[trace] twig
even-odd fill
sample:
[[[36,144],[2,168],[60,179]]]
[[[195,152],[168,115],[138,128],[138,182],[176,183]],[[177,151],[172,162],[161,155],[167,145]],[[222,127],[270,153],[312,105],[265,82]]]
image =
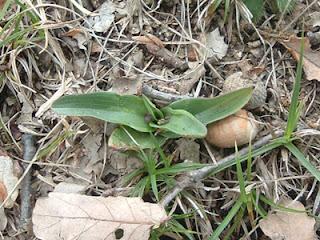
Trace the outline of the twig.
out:
[[[184,95],[180,95],[174,94],[164,93],[160,91],[156,90],[149,86],[145,84],[144,84],[142,88],[142,93],[147,96],[153,99],[155,99],[167,102],[171,102],[182,99],[191,98],[190,96]]]
[[[221,160],[219,160],[217,164],[211,164],[197,170],[191,171],[182,181],[178,182],[174,188],[161,200],[161,205],[165,207],[182,191],[186,188],[201,180],[209,175],[215,170],[223,166],[229,165],[229,163],[232,163],[237,156],[243,156],[248,154],[250,150],[249,146],[238,151],[238,155],[235,153],[230,155],[226,157]],[[283,135],[284,131],[280,130],[259,139],[256,143],[252,145],[252,151],[253,151],[265,145],[275,138],[279,137]]]
[[[30,222],[32,210],[31,212],[31,203],[32,195],[31,182],[32,170],[30,167],[28,170],[28,163],[23,162],[22,164],[24,172],[25,171],[27,171],[21,183],[21,188],[20,195],[21,203],[20,222],[20,226],[19,226],[21,230],[28,230],[28,227],[31,222]],[[22,139],[24,146],[24,157],[23,155],[24,160],[28,162],[32,160],[36,152],[35,143],[34,137],[32,135],[28,134],[24,134]]]

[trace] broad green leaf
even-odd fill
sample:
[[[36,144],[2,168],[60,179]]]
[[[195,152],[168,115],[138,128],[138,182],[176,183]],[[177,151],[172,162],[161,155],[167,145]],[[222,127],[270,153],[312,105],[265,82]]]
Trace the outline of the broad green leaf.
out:
[[[187,111],[193,115],[201,122],[206,125],[210,123],[224,118],[236,112],[242,108],[250,99],[252,94],[252,88],[244,88],[239,90],[232,92],[213,98],[203,98],[185,99],[174,102],[169,105],[170,108],[175,109],[181,109]]]
[[[114,148],[118,150],[124,150],[122,151],[133,150],[138,151],[144,149],[154,149],[158,146],[160,146],[165,143],[166,139],[165,137],[159,136],[152,136],[151,133],[145,133],[137,131],[128,127],[123,127],[119,128],[116,128],[112,133],[110,137],[109,136],[108,145],[109,147]]]
[[[121,96],[117,94],[109,92],[99,92],[97,93],[92,93],[86,94],[65,96],[57,100],[53,105],[53,110],[59,114],[75,116],[89,116],[110,122],[128,126],[142,132],[151,132],[152,128],[145,121],[145,117],[148,112],[141,97],[130,95]]]
[[[145,106],[152,117],[154,121],[155,120],[156,120],[164,117],[163,113],[144,95],[142,95],[142,98],[144,102]]]
[[[150,122],[150,126],[156,128],[165,130],[184,137],[189,137],[202,138],[206,136],[207,132],[207,128],[198,120],[191,114],[188,112],[184,110],[175,110],[169,107],[166,107],[161,110],[163,111],[165,115],[165,120],[164,118],[162,123],[160,119],[157,124],[151,123]]]

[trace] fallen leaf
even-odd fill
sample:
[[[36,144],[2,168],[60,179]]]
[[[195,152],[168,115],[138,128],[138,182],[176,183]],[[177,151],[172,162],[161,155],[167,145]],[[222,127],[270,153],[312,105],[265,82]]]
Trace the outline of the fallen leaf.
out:
[[[179,93],[182,95],[188,94],[193,87],[195,83],[197,83],[205,74],[206,70],[203,64],[204,63],[196,62],[189,62],[189,67],[190,69],[186,71],[184,77],[181,79],[179,89]]]
[[[83,29],[78,28],[74,28],[63,34],[62,35],[62,36],[66,36],[71,37],[76,40],[79,48],[80,49],[86,50],[87,48],[83,45],[87,45],[89,38],[87,31],[86,33]]]
[[[41,198],[37,200],[32,216],[33,228],[36,238],[49,240],[62,239],[97,240],[102,239],[109,240],[120,239],[116,238],[116,234],[123,235],[121,239],[140,240],[149,239],[150,229],[154,226],[158,226],[168,219],[165,210],[159,205],[150,203],[146,203],[140,198],[110,197],[105,198],[101,197],[86,196],[77,194],[54,193],[50,193],[48,198]]]
[[[155,45],[161,48],[164,48],[164,44],[163,43],[160,39],[155,36],[151,34],[147,34],[143,36],[133,36],[132,39],[141,44],[150,44]]]
[[[309,216],[304,212],[291,212],[288,210],[278,210],[274,213],[269,213],[266,218],[260,221],[260,226],[265,235],[269,237],[273,240],[298,240],[315,240],[315,232],[314,228],[315,224],[315,219]],[[280,202],[280,205],[288,208],[297,210],[301,211],[305,211],[305,208],[302,203],[296,201],[288,200],[284,200]]]
[[[88,20],[89,27],[93,29],[96,32],[105,32],[109,29],[115,18],[114,11],[115,13],[116,9],[114,5],[111,1],[105,1],[100,7],[99,12],[97,16],[89,17]]]
[[[108,31],[108,30],[112,24],[115,18],[114,12],[115,14],[116,10],[119,14],[124,15],[128,15],[128,9],[124,7],[125,8],[123,8],[117,4],[109,0],[110,1],[105,1],[100,7],[97,16],[93,16],[88,18],[88,23],[89,27],[93,29],[93,31],[98,32],[104,32]]]
[[[304,42],[304,52],[303,63],[303,67],[306,77],[308,80],[312,80],[316,79],[316,80],[320,81],[320,55],[319,51],[315,51],[311,49],[309,39],[305,37]],[[299,51],[300,53],[301,38],[300,38],[293,36],[291,37],[290,37],[288,41],[281,42],[290,52],[297,62],[299,60],[300,56]]]
[[[141,95],[142,89],[142,81],[141,77],[133,76],[135,77],[123,77],[115,79],[113,79],[112,84],[112,91],[121,95]]]
[[[179,69],[180,71],[184,71],[188,69],[188,65],[165,47],[161,40],[155,36],[150,34],[148,34],[144,36],[135,36],[131,38],[136,41],[138,43],[145,45],[145,46],[149,53],[155,56],[156,57],[165,64],[176,69]]]
[[[16,199],[18,195],[18,189],[14,189],[14,187],[18,181],[18,178],[15,176],[14,171],[13,163],[11,158],[3,153],[4,152],[0,152],[0,183],[4,185],[2,189],[3,191],[5,186],[6,192],[2,197],[3,197],[12,192],[13,190],[13,192],[7,200],[4,205],[5,208],[12,208]]]
[[[215,29],[215,30],[206,34],[206,45],[207,49],[205,49],[208,58],[216,56],[218,59],[222,59],[226,54],[228,49],[228,44],[225,43],[223,35],[222,37],[218,28]]]
[[[200,157],[200,145],[193,140],[184,138],[180,138],[182,139],[177,140],[179,155],[180,153],[180,160],[184,161],[187,160],[191,162],[199,163]]]
[[[121,151],[111,150],[110,151],[110,155],[109,159],[111,167],[112,167],[120,173],[123,174],[132,172],[134,170],[141,168],[143,168],[143,164],[141,160],[136,157],[128,155],[128,154],[120,152]]]

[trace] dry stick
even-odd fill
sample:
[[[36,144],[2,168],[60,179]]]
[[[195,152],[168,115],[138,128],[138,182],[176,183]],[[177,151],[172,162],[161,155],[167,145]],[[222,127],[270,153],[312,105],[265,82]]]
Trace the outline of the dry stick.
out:
[[[144,84],[142,88],[142,93],[150,98],[160,100],[167,102],[172,102],[178,100],[189,98],[192,98],[189,96],[185,95],[181,95],[166,93],[156,90],[149,86],[145,84]]]
[[[24,146],[24,155],[23,157],[26,162],[22,162],[23,170],[27,171],[21,183],[20,199],[21,201],[20,223],[20,226],[19,226],[21,230],[27,230],[30,223],[31,215],[32,211],[31,202],[32,195],[31,182],[32,170],[30,167],[28,170],[28,164],[33,158],[36,152],[35,143],[34,137],[32,135],[28,134],[24,134],[22,138],[22,139]]]
[[[165,207],[182,191],[186,188],[208,176],[210,173],[220,166],[227,165],[233,161],[238,156],[242,156],[246,155],[251,151],[255,150],[265,145],[275,138],[282,136],[284,132],[283,130],[278,130],[273,133],[266,136],[260,139],[254,144],[253,144],[251,149],[248,147],[243,148],[239,151],[237,155],[235,153],[228,156],[220,160],[219,160],[217,164],[211,164],[197,170],[192,171],[182,180],[177,182],[176,186],[161,200],[161,205]]]

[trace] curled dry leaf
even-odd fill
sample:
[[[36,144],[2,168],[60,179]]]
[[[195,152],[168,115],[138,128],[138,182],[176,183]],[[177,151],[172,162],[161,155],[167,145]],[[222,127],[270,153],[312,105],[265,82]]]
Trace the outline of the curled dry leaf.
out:
[[[120,232],[123,233],[122,240],[130,239],[131,240],[138,240],[149,239],[150,229],[154,226],[158,226],[168,219],[165,210],[160,205],[142,202],[144,201],[139,198],[111,197],[106,198],[100,197],[87,196],[76,194],[54,193],[50,193],[48,198],[41,198],[37,200],[32,216],[34,234],[40,239],[50,240],[61,239],[97,240],[102,239],[106,240],[117,239],[116,234]]]
[[[304,38],[304,49],[303,64],[303,68],[307,79],[310,80],[316,80],[320,81],[320,52],[315,50],[312,50],[311,47],[310,42],[308,38]],[[294,58],[298,61],[300,57],[299,50],[300,52],[301,38],[296,37],[294,36],[291,36],[288,41],[281,42],[290,52]]]
[[[150,44],[155,45],[161,48],[164,48],[164,44],[163,43],[160,39],[155,36],[151,34],[147,34],[143,36],[133,36],[132,39],[141,44]]]
[[[3,185],[0,191],[4,191],[2,194],[1,198],[7,197],[7,194],[11,193],[13,191],[13,193],[11,194],[7,200],[4,205],[5,208],[9,208],[13,207],[13,205],[18,195],[18,189],[13,190],[15,186],[18,180],[14,173],[14,169],[12,160],[9,156],[5,155],[0,151],[0,185]]]
[[[274,213],[269,213],[266,218],[260,221],[260,226],[265,235],[269,237],[273,240],[283,240],[281,239],[290,240],[312,240],[316,239],[315,231],[314,229],[315,223],[315,219],[306,215],[305,208],[302,203],[296,201],[294,202],[291,200],[283,200],[280,205],[294,210],[298,210],[301,212],[294,212],[287,210],[279,210]]]
[[[144,44],[149,53],[155,56],[156,57],[165,64],[170,67],[184,71],[188,69],[188,64],[176,56],[172,52],[165,48],[163,43],[160,39],[153,35],[149,34],[148,34],[144,36],[136,36],[132,37],[133,40],[141,44]]]

